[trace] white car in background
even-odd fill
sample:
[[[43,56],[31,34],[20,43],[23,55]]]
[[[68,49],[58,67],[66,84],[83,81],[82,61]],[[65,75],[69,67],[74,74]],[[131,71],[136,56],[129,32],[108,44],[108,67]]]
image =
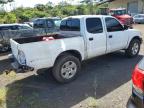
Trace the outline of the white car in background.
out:
[[[144,24],[144,14],[138,14],[134,16],[133,19],[134,23],[143,24]]]

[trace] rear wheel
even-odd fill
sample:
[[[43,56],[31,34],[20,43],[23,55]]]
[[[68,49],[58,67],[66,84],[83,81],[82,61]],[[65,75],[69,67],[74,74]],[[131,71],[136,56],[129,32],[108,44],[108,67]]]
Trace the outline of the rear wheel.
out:
[[[57,60],[53,68],[53,75],[56,80],[61,83],[65,83],[69,82],[73,80],[77,77],[77,75],[81,68],[81,64],[78,58],[72,55],[68,54],[63,54],[65,55],[61,55]]]
[[[136,57],[138,54],[140,50],[140,41],[137,39],[133,39],[130,43],[129,47],[128,48],[125,52],[128,57]]]

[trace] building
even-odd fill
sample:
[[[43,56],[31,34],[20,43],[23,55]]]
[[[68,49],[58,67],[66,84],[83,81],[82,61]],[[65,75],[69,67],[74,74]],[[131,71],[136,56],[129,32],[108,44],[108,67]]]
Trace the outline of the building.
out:
[[[128,11],[129,12],[133,15],[134,15],[138,13],[144,13],[144,2],[141,2],[144,0],[109,0],[109,8],[121,8],[119,7],[124,8],[126,8]]]

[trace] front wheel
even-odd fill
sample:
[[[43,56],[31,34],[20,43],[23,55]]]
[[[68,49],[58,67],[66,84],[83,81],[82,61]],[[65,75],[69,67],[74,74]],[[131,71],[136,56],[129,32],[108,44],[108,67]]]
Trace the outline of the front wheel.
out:
[[[130,43],[128,48],[125,52],[128,57],[135,57],[139,54],[140,48],[140,41],[137,39],[133,39]]]
[[[77,75],[81,68],[81,64],[79,59],[76,57],[72,55],[68,54],[63,54],[65,55],[60,56],[57,60],[53,68],[53,75],[56,80],[61,83],[67,83],[75,79]]]

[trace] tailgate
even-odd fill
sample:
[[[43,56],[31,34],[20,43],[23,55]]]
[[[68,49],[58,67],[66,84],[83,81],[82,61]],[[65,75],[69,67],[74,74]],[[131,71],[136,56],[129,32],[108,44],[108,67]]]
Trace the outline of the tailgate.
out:
[[[15,40],[11,39],[10,38],[10,43],[12,51],[12,55],[13,54],[15,58],[17,58],[18,52],[18,45],[19,45]]]

